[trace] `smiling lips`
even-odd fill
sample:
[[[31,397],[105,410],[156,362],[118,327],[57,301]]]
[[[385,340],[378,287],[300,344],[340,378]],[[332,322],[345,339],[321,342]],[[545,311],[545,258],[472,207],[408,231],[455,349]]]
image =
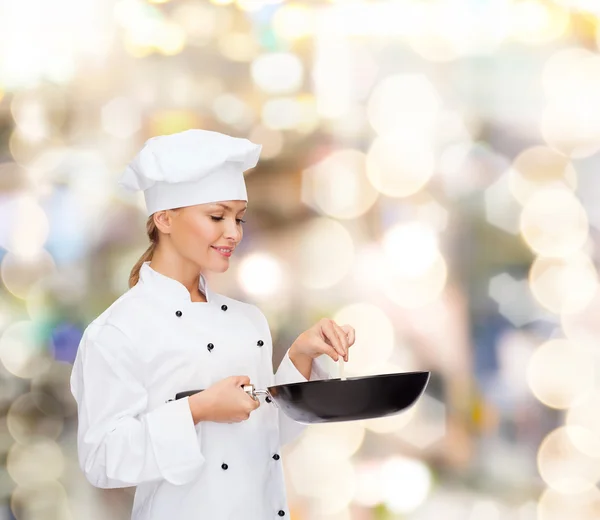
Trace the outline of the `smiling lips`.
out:
[[[222,255],[226,257],[230,257],[233,251],[233,248],[223,248],[219,247],[211,246],[212,247],[218,252]]]

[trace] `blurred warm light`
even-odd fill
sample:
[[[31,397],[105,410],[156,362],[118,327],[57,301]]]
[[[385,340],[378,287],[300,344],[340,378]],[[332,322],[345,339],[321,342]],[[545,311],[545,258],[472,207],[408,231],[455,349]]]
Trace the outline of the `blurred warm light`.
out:
[[[545,188],[539,190],[529,198],[521,214],[520,225],[521,232],[525,241],[537,254],[554,257],[567,257],[582,248],[588,238],[588,221],[585,209],[575,195],[569,190],[562,188]]]
[[[406,442],[421,449],[427,448],[433,445],[442,439],[446,434],[447,429],[446,408],[444,403],[424,393],[420,397],[410,410],[402,413],[410,416],[410,420],[404,425],[393,432],[397,436]]]
[[[379,504],[383,501],[381,484],[380,479],[380,464],[373,462],[363,462],[357,466],[356,471],[357,479],[356,494],[354,498],[355,502],[364,507],[372,508]]]
[[[558,38],[564,34],[569,25],[570,15],[568,10],[554,5],[535,0],[527,0],[518,2],[512,4],[511,22],[513,26],[512,31],[513,37],[518,40],[526,43],[535,44],[540,44],[547,43]]]
[[[26,299],[32,287],[41,279],[52,274],[56,271],[56,265],[51,255],[46,250],[41,250],[34,256],[28,256],[22,257],[10,252],[6,253],[2,259],[0,267],[0,274],[3,284],[10,293],[19,298]]]
[[[322,289],[334,286],[346,276],[352,267],[354,256],[354,245],[352,237],[343,225],[334,220],[326,218],[315,218],[302,228],[301,236],[297,242],[298,273],[303,284],[307,287],[315,289]]]
[[[252,12],[259,11],[265,7],[274,5],[279,4],[284,2],[284,0],[235,0],[236,5],[241,9],[245,11]]]
[[[515,235],[519,235],[519,217],[521,212],[521,208],[510,192],[509,185],[509,173],[503,173],[484,191],[485,209],[486,220],[491,224],[508,233]]]
[[[491,520],[500,520],[503,516],[503,512],[501,506],[497,501],[490,499],[483,499],[475,501],[473,505],[469,519],[470,520],[482,519]]]
[[[596,355],[600,355],[600,318],[600,291],[596,290],[590,302],[578,312],[561,314],[561,320],[562,328],[566,337],[583,348],[589,349],[590,352]]]
[[[265,92],[269,94],[288,94],[298,91],[302,85],[304,73],[303,64],[297,55],[286,52],[278,52],[274,53],[262,54],[253,61],[251,65],[251,76],[257,86]]]
[[[396,273],[404,277],[411,278],[420,276],[430,270],[436,261],[439,255],[437,236],[430,227],[419,222],[397,224],[386,231],[382,240],[383,250],[390,264]]]
[[[597,520],[600,516],[600,490],[594,487],[578,493],[562,493],[550,488],[544,491],[539,500],[537,511],[537,520],[563,520],[567,519],[588,520]]]
[[[331,459],[326,456],[327,451],[322,444],[312,444],[308,446],[301,441],[286,458],[289,465],[290,483],[298,494],[319,500],[320,514],[334,514],[346,508],[351,502],[356,490],[356,477],[354,467],[348,459]],[[331,442],[327,442],[326,446],[332,446]]]
[[[418,308],[434,301],[441,293],[446,283],[447,273],[446,263],[438,248],[436,235],[430,227],[419,222],[397,224],[386,232],[382,241],[382,246],[384,253],[383,262],[387,271],[381,280],[385,294],[398,305],[408,308]]]
[[[559,409],[565,409],[571,406],[586,393],[591,390],[594,384],[594,368],[593,359],[584,351],[570,341],[563,339],[554,339],[543,344],[535,350],[529,361],[527,377],[529,385],[536,398],[548,406]]]
[[[550,258],[538,257],[533,263],[529,273],[529,281],[532,293],[538,302],[547,309],[557,314],[564,313],[568,314],[580,312],[590,303],[596,292],[598,284],[598,278],[596,270],[590,258],[583,253],[579,252],[565,258]]]
[[[543,87],[547,98],[552,104],[563,102],[578,93],[576,89],[587,87],[580,93],[584,94],[593,95],[591,88],[586,82],[592,80],[596,80],[597,69],[600,64],[600,55],[582,47],[568,47],[556,51],[545,63],[542,76]]]
[[[445,190],[451,197],[455,197],[470,193],[476,189],[477,185],[473,175],[474,171],[470,166],[471,156],[480,153],[485,150],[480,144],[475,145],[470,140],[455,143],[447,146],[443,149],[437,162],[436,169],[439,173],[439,176]]]
[[[387,284],[384,288],[384,292],[389,299],[400,306],[409,309],[414,309],[422,307],[435,301],[441,294],[446,284],[448,274],[446,262],[443,257],[439,255],[429,270],[418,277],[412,277],[408,278],[400,275],[396,272],[393,266],[388,266],[388,273],[390,277]]]
[[[441,107],[441,100],[433,85],[424,75],[416,74],[397,74],[383,79],[373,90],[368,102],[368,120],[379,135],[391,135],[395,137],[402,136],[407,139],[417,135],[417,140],[428,137],[433,131],[437,115]]]
[[[77,518],[73,514],[73,502],[70,501],[64,486],[60,482],[52,480],[33,485],[20,485],[15,488],[10,498],[10,509],[15,518],[19,519],[38,520],[56,519],[65,520],[74,520]]]
[[[383,500],[386,505],[392,512],[405,514],[413,511],[425,502],[432,486],[432,476],[428,467],[421,461],[405,457],[395,456],[388,459],[382,464],[380,478]]]
[[[54,130],[51,135],[43,135],[41,132],[34,136],[23,132],[31,132],[32,128],[26,128],[16,127],[9,137],[8,146],[11,155],[15,162],[22,166],[27,167],[35,163],[44,152],[49,148],[62,146],[63,141],[59,134]],[[35,140],[31,140],[30,137],[35,137]]]
[[[244,129],[250,126],[254,120],[254,115],[250,107],[239,97],[233,94],[228,93],[224,93],[215,98],[213,105],[213,110],[219,120],[226,124],[236,128]]]
[[[540,445],[537,457],[539,471],[542,478],[550,488],[560,493],[571,494],[583,493],[595,487],[596,483],[600,478],[600,458],[590,457],[577,449],[571,441],[571,437],[568,433],[568,429],[579,429],[576,435],[591,435],[586,429],[576,426],[559,427],[549,433]]]
[[[163,54],[169,56],[180,53],[184,49],[186,42],[186,36],[185,32],[181,26],[174,22],[165,22],[162,27],[156,43],[156,48]]]
[[[218,44],[221,54],[226,58],[233,61],[242,62],[250,62],[258,54],[259,48],[256,40],[250,33],[230,31],[224,33],[219,37]]]
[[[371,367],[386,363],[391,356],[394,346],[394,329],[391,321],[381,308],[368,303],[356,303],[344,307],[337,311],[333,318],[339,325],[350,324],[355,328],[356,334],[355,343],[351,349],[348,362],[345,363],[345,371],[349,374],[361,375]]]
[[[264,125],[270,129],[279,130],[291,130],[298,127],[309,118],[314,122],[315,114],[303,113],[304,107],[303,103],[299,99],[291,97],[282,97],[271,99],[263,105],[262,114],[262,120]]]
[[[103,15],[107,5],[100,1],[79,2],[75,0],[60,0],[53,2],[47,2],[43,0],[5,0],[0,18],[0,84],[8,89],[15,90],[36,86],[44,82],[64,84],[75,78],[77,62],[82,59],[91,59],[104,57],[109,49],[113,35],[110,19]]]
[[[550,148],[542,146],[535,146],[525,150],[516,157],[509,172],[509,188],[514,197],[522,204],[526,204],[530,197],[538,192],[542,188],[558,186],[565,187],[575,191],[578,185],[577,173],[569,158]]]
[[[186,39],[190,45],[202,46],[208,44],[215,35],[221,30],[226,30],[222,23],[223,17],[221,16],[224,11],[216,8],[207,3],[201,3],[190,1],[185,2],[178,2],[173,10],[172,15],[173,21],[183,28],[186,34]]]
[[[420,191],[433,175],[435,160],[432,147],[428,142],[418,139],[399,139],[390,136],[385,138],[379,137],[374,140],[367,154],[367,174],[370,181],[377,190],[386,195],[393,197],[406,197]]]
[[[261,156],[261,160],[267,160],[275,158],[282,152],[284,144],[284,137],[282,131],[272,129],[260,124],[254,126],[249,136],[249,140],[255,143],[262,145]]]
[[[7,413],[7,426],[10,433],[15,440],[21,444],[27,444],[40,438],[58,439],[63,430],[63,422],[61,406],[52,396],[39,392],[34,393],[30,392],[18,397],[12,402]]]
[[[414,418],[417,408],[414,406],[401,413],[385,417],[376,418],[367,420],[364,421],[365,426],[368,430],[378,434],[389,434],[400,431],[403,428]]]
[[[317,450],[324,462],[329,461],[347,460],[357,453],[363,443],[365,436],[365,429],[362,421],[350,421],[352,422],[329,423],[307,428],[300,441],[300,449],[304,449],[308,451]]]
[[[49,113],[54,111],[45,106],[42,97],[21,94],[15,96],[12,101],[10,107],[13,118],[20,131],[21,135],[26,139],[33,142],[38,142],[49,138],[51,134]],[[59,113],[65,108],[58,103],[55,110]],[[57,102],[57,99],[53,99],[52,102]]]
[[[339,35],[337,31],[332,31],[328,24],[322,20],[318,25],[318,30],[314,40],[314,62],[312,68],[312,75],[313,89],[317,102],[317,112],[320,117],[334,120],[346,116],[355,104],[353,95],[355,90],[352,75],[353,52],[349,41]]]
[[[165,55],[171,56],[180,53],[186,45],[186,32],[179,24],[171,20],[166,19],[159,9],[145,2],[133,0],[123,0],[115,5],[115,16],[118,21],[126,30],[124,41],[126,50],[135,57],[141,57],[153,51],[157,51]]]
[[[5,369],[13,375],[22,378],[32,378],[44,372],[48,367],[51,361],[51,358],[47,349],[40,337],[40,334],[33,321],[15,321],[4,330],[0,339],[0,361],[4,366]]]
[[[594,0],[554,0],[554,2],[558,4],[569,8],[575,11],[594,14],[600,16],[600,5]]]
[[[288,2],[276,11],[272,19],[272,25],[276,34],[281,37],[290,40],[297,40],[309,36],[313,33],[315,24],[315,12],[312,6],[293,2]]]
[[[542,117],[541,126],[543,137],[550,146],[571,157],[586,157],[594,154],[600,147],[600,122],[597,118],[589,117],[590,113],[596,113],[600,107],[600,56],[587,50],[576,48],[559,50],[547,62],[544,69],[542,80],[548,103]]]
[[[423,191],[422,190],[414,201],[413,209],[415,214],[415,220],[422,223],[426,226],[438,233],[446,230],[449,218],[449,211],[427,192]]]
[[[27,445],[14,444],[8,452],[6,465],[8,472],[13,480],[19,485],[24,486],[33,486],[59,479],[63,472],[65,460],[59,444],[49,439],[41,438]]]
[[[216,5],[228,5],[233,3],[235,1],[233,0],[210,0],[211,2],[212,3]]]
[[[542,116],[542,134],[546,142],[552,147],[567,155],[576,158],[588,157],[595,154],[600,148],[600,123],[588,117],[593,103],[582,100],[576,98],[580,106],[564,106],[552,105],[546,108]],[[579,96],[575,92],[573,96]]]
[[[125,97],[117,97],[105,104],[101,111],[102,128],[109,134],[115,137],[125,139],[130,137],[140,130],[142,122],[142,116],[140,108],[135,102]]]
[[[587,393],[584,397],[576,401],[569,409],[566,418],[566,425],[580,428],[573,428],[566,430],[570,437],[571,441],[578,450],[591,457],[600,457],[600,416],[597,412],[600,404],[600,393],[596,387],[595,391]]]
[[[378,193],[369,182],[366,175],[366,165],[365,154],[356,150],[348,149],[333,152],[318,163],[312,166],[303,172],[302,185],[302,201],[317,208],[323,213],[329,216],[342,219],[352,219],[361,216],[371,208],[377,199]]]
[[[24,192],[16,198],[14,212],[12,216],[12,230],[10,239],[7,245],[8,250],[22,258],[34,257],[39,255],[49,233],[49,225],[48,218],[36,198]]]
[[[273,296],[282,290],[285,278],[282,265],[275,257],[267,253],[262,253],[258,252],[247,255],[243,258],[238,269],[238,280],[245,292],[257,297],[268,297]]]
[[[418,15],[407,40],[415,51],[425,59],[436,62],[442,62],[451,61],[463,56],[492,53],[509,35],[511,19],[510,4],[506,2],[488,2],[482,5],[477,9],[471,9],[468,2],[437,0],[431,2],[412,4],[412,8],[417,11]],[[460,16],[457,16],[457,9],[461,9]]]

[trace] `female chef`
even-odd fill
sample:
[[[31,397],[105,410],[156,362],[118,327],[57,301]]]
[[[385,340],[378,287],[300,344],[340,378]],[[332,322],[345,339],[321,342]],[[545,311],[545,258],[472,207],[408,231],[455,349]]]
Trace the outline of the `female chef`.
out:
[[[143,190],[147,211],[150,246],[131,272],[130,288],[85,329],[73,367],[70,386],[78,407],[78,453],[81,468],[92,485],[103,488],[136,486],[132,520],[266,520],[289,516],[279,447],[298,436],[304,427],[279,413],[274,403],[254,401],[241,387],[251,382],[258,388],[330,377],[316,358],[323,354],[347,360],[349,347],[354,343],[354,329],[325,318],[299,336],[288,350],[275,375],[272,364],[272,339],[266,318],[258,307],[213,292],[204,275],[206,271],[225,272],[241,236],[247,196],[243,172],[256,165],[262,147],[244,139],[197,129],[149,139],[124,172],[119,184],[131,190]],[[173,399],[176,393],[199,388],[207,390],[182,399]]]

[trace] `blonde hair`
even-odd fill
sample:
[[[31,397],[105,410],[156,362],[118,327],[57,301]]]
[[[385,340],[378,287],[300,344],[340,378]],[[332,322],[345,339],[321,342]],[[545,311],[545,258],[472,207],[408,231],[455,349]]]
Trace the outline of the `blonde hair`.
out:
[[[148,219],[146,225],[146,229],[150,244],[149,246],[134,266],[131,271],[129,279],[129,288],[132,288],[139,280],[139,272],[144,262],[152,260],[154,252],[158,243],[158,238],[159,234],[152,215]]]

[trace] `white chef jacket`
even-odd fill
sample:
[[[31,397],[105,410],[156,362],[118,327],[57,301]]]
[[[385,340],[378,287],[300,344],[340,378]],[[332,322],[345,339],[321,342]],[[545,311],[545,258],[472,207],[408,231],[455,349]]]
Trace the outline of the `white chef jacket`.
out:
[[[290,419],[272,403],[263,400],[248,420],[239,423],[193,422],[187,398],[172,400],[177,392],[205,388],[231,375],[247,375],[256,388],[263,389],[273,385],[307,381],[290,360],[288,351],[274,375],[272,361],[272,339],[266,318],[257,306],[241,302],[213,292],[202,275],[198,286],[206,295],[208,302],[192,302],[188,291],[183,284],[152,269],[147,261],[141,266],[139,282],[125,293],[87,327],[81,340],[71,375],[71,389],[78,406],[78,453],[80,465],[88,480],[100,489],[136,486],[132,520],[266,520],[289,516],[280,451],[280,447],[300,434],[305,426]],[[325,369],[316,359],[309,380],[330,378]]]

